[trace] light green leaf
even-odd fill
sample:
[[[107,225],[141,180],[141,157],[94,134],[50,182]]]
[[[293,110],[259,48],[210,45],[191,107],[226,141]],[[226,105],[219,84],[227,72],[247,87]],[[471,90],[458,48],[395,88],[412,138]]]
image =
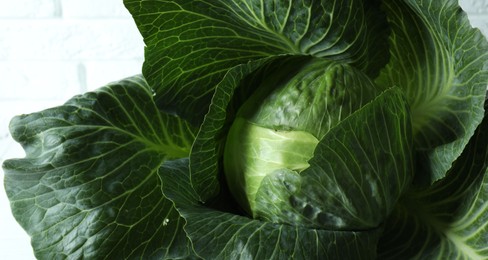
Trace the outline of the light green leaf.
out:
[[[488,119],[485,117],[466,147],[461,156],[457,159],[445,178],[426,188],[415,189],[405,194],[401,201],[385,225],[385,230],[379,246],[379,255],[381,259],[488,259],[488,253],[488,153]]]
[[[125,0],[124,3],[132,14],[147,46],[143,74],[156,92],[156,102],[160,108],[174,111],[197,122],[201,122],[215,87],[231,67],[253,60],[287,54],[316,56],[339,60],[353,64],[372,76],[376,76],[380,68],[386,63],[388,56],[384,51],[386,47],[387,28],[385,16],[379,9],[377,1],[352,0],[342,1],[296,1],[292,0],[282,1],[242,0],[235,1],[217,0],[172,1],[168,0]]]
[[[391,60],[375,82],[384,87],[399,86],[405,90],[411,109],[412,117],[417,149],[424,153],[425,159],[421,162],[429,162],[424,166],[432,172],[419,177],[423,182],[429,184],[444,177],[454,160],[459,156],[483,117],[483,103],[488,80],[488,43],[479,30],[472,28],[466,15],[460,8],[457,0],[434,1],[426,0],[385,0],[383,2],[392,31],[389,49]]]
[[[279,131],[261,127],[239,117],[235,119],[231,128],[228,133],[227,140],[225,144],[224,157],[224,172],[229,189],[234,197],[243,208],[247,211],[250,216],[254,215],[256,193],[261,185],[264,178],[269,174],[273,174],[275,170],[288,169],[296,171],[302,171],[310,166],[308,162],[312,157],[319,140],[309,133],[302,131]]]
[[[163,197],[158,172],[161,163],[169,159],[188,156],[196,131],[185,122],[173,116],[160,113],[152,100],[152,93],[142,76],[135,76],[109,85],[98,90],[74,97],[63,105],[32,114],[15,117],[10,126],[13,138],[21,143],[27,153],[25,158],[4,161],[5,185],[14,216],[31,237],[36,257],[41,259],[78,258],[92,259],[97,258],[113,259],[136,258],[169,258],[187,257],[191,252],[185,235],[182,231],[182,220],[170,201]]]
[[[381,230],[377,229],[359,232],[345,231],[331,231],[315,229],[307,229],[302,227],[277,224],[255,220],[231,213],[221,211],[199,203],[199,197],[191,186],[190,174],[187,166],[189,162],[185,159],[166,162],[160,170],[164,194],[174,202],[176,207],[186,222],[184,228],[192,242],[193,248],[198,256],[207,259],[290,259],[374,259],[376,255],[376,243]]]

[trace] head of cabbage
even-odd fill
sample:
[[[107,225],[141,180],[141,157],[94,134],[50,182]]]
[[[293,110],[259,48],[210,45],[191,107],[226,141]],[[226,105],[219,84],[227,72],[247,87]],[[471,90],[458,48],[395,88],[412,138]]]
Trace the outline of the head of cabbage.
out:
[[[384,175],[392,175],[388,178],[409,182],[411,174],[408,167],[397,170],[393,167],[383,174],[378,174],[381,170],[372,164],[358,166],[357,172],[346,168],[322,172],[319,176],[312,170],[322,170],[316,163],[307,171],[317,146],[324,139],[338,138],[337,127],[343,120],[352,121],[349,117],[380,94],[379,88],[365,74],[351,66],[326,59],[313,58],[281,66],[279,70],[267,71],[265,80],[246,84],[259,84],[254,92],[240,107],[228,132],[223,157],[224,172],[230,190],[242,207],[254,218],[264,218],[270,221],[321,228],[352,229],[364,229],[378,226],[380,218],[374,218],[370,211],[372,206],[385,216],[392,210],[392,205],[372,205],[385,203],[380,197],[388,197],[396,201],[407,183],[397,182],[382,183]],[[411,164],[409,145],[407,141],[399,150],[384,150],[381,164],[390,166],[394,164],[405,165]],[[357,195],[354,189],[359,190],[365,188],[355,182],[367,182],[368,189],[363,192],[370,207],[367,211],[361,212],[362,204],[353,205]],[[342,137],[352,140],[340,140],[344,142],[354,142],[357,147],[367,153],[371,150],[382,150],[376,147],[361,147],[363,141],[359,134]],[[276,188],[276,175],[284,180],[291,178],[285,185],[288,192],[283,196],[277,192],[268,192]],[[358,127],[365,128],[374,127],[371,122],[360,122]],[[349,208],[352,214],[345,214],[338,208]],[[302,183],[296,179],[301,179],[305,182],[315,183],[317,187]],[[334,160],[334,157],[324,158],[322,164]],[[325,189],[319,185],[329,186],[333,185],[335,189]],[[372,112],[366,108],[358,114]],[[389,185],[388,189],[381,189],[382,185]],[[343,179],[339,184],[334,178]],[[360,151],[349,151],[352,155]],[[320,192],[329,194],[321,197]],[[361,121],[370,119],[364,116]],[[331,129],[337,129],[329,134]]]
[[[6,191],[15,218],[31,237],[34,254],[41,259],[73,258],[228,259],[445,259],[488,259],[488,173],[488,121],[485,113],[488,78],[488,42],[478,29],[474,29],[456,0],[298,0],[275,1],[239,0],[123,0],[133,16],[146,44],[142,74],[111,83],[104,87],[72,98],[62,105],[12,119],[9,132],[26,150],[26,158],[6,160],[3,164]]]

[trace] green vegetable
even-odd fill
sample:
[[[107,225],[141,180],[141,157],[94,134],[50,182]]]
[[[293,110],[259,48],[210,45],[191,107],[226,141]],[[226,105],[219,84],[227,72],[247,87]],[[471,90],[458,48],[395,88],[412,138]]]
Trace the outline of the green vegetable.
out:
[[[456,0],[348,0],[267,1],[247,0],[194,0],[182,1],[124,0],[147,44],[143,73],[72,98],[63,105],[35,113],[15,117],[10,124],[11,135],[26,150],[26,157],[4,161],[5,186],[13,214],[31,238],[36,258],[178,259],[187,258],[220,259],[454,259],[486,259],[488,255],[488,119],[485,112],[488,80],[488,42],[477,29],[473,29]]]
[[[256,195],[261,186],[262,179],[278,170],[285,169],[301,172],[309,167],[308,161],[313,158],[315,148],[327,133],[345,118],[375,97],[379,93],[374,85],[367,76],[347,65],[319,59],[305,60],[303,65],[294,62],[279,70],[266,73],[266,79],[259,84],[255,93],[241,106],[227,135],[224,156],[224,169],[230,189],[240,204],[254,217],[259,217],[254,213]]]

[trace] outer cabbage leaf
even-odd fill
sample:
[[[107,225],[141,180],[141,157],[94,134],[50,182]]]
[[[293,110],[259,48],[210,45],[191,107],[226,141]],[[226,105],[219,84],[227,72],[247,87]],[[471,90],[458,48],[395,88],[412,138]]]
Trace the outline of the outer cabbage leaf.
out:
[[[385,259],[488,259],[488,253],[488,134],[488,118],[485,117],[466,147],[462,154],[455,162],[445,178],[426,188],[417,189],[407,192],[385,225],[385,231],[379,245],[379,258]]]
[[[164,194],[174,202],[175,206],[186,221],[184,229],[192,242],[193,248],[198,256],[207,259],[320,259],[374,259],[376,255],[376,245],[381,229],[358,232],[348,231],[330,231],[278,224],[260,221],[214,209],[199,203],[199,195],[195,193],[191,183],[187,159],[181,159],[166,162],[160,170]]]
[[[419,177],[422,182],[429,184],[444,177],[454,160],[459,156],[483,117],[483,103],[488,80],[488,43],[479,30],[472,28],[466,15],[460,8],[457,0],[434,1],[426,0],[387,0],[383,1],[392,32],[390,39],[390,61],[375,82],[384,87],[399,86],[405,90],[411,109],[417,149],[421,150],[425,159],[420,162],[430,162],[422,167],[428,168],[431,173]]]
[[[190,160],[190,169],[192,173],[192,186],[200,197],[200,201],[205,201],[210,198],[216,196],[219,192],[220,188],[219,177],[219,163],[223,150],[223,145],[225,141],[229,123],[233,118],[237,110],[229,105],[234,98],[243,96],[252,91],[252,88],[243,90],[238,89],[244,79],[252,75],[263,66],[270,66],[276,58],[265,58],[234,67],[225,76],[222,81],[218,84],[210,105],[209,111],[200,127],[191,151]]]
[[[387,25],[384,15],[380,10],[376,0],[319,1],[315,0],[298,1],[294,0],[281,1],[243,0],[195,0],[191,1],[163,0],[125,0],[124,3],[132,14],[147,46],[143,74],[156,92],[156,102],[161,109],[168,109],[200,123],[205,113],[214,88],[230,68],[253,60],[285,54],[306,55],[325,57],[351,63],[374,77],[387,60],[388,56],[384,51],[386,49]]]
[[[26,157],[22,159],[12,159],[4,162],[5,186],[14,216],[31,237],[36,257],[41,259],[78,258],[94,259],[103,257],[109,259],[140,258],[171,258],[188,257],[191,252],[186,236],[182,231],[182,220],[170,201],[162,196],[160,180],[157,173],[162,161],[188,156],[195,134],[195,129],[180,119],[159,112],[152,100],[152,93],[142,77],[136,76],[109,85],[98,90],[74,97],[63,105],[32,114],[15,117],[10,124],[12,135],[25,149]]]

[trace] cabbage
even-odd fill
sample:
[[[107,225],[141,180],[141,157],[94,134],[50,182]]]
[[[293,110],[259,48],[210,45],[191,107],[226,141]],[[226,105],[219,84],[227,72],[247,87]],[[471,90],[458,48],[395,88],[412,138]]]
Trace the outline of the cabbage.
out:
[[[72,98],[62,105],[12,119],[10,126],[12,136],[26,151],[25,158],[4,160],[5,187],[15,218],[31,237],[34,253],[38,259],[78,258],[215,259],[488,259],[488,122],[485,110],[488,79],[488,43],[478,29],[473,29],[456,0],[337,0],[269,1],[247,0],[125,0],[124,4],[133,16],[146,44],[142,74],[111,83],[99,89]]]

